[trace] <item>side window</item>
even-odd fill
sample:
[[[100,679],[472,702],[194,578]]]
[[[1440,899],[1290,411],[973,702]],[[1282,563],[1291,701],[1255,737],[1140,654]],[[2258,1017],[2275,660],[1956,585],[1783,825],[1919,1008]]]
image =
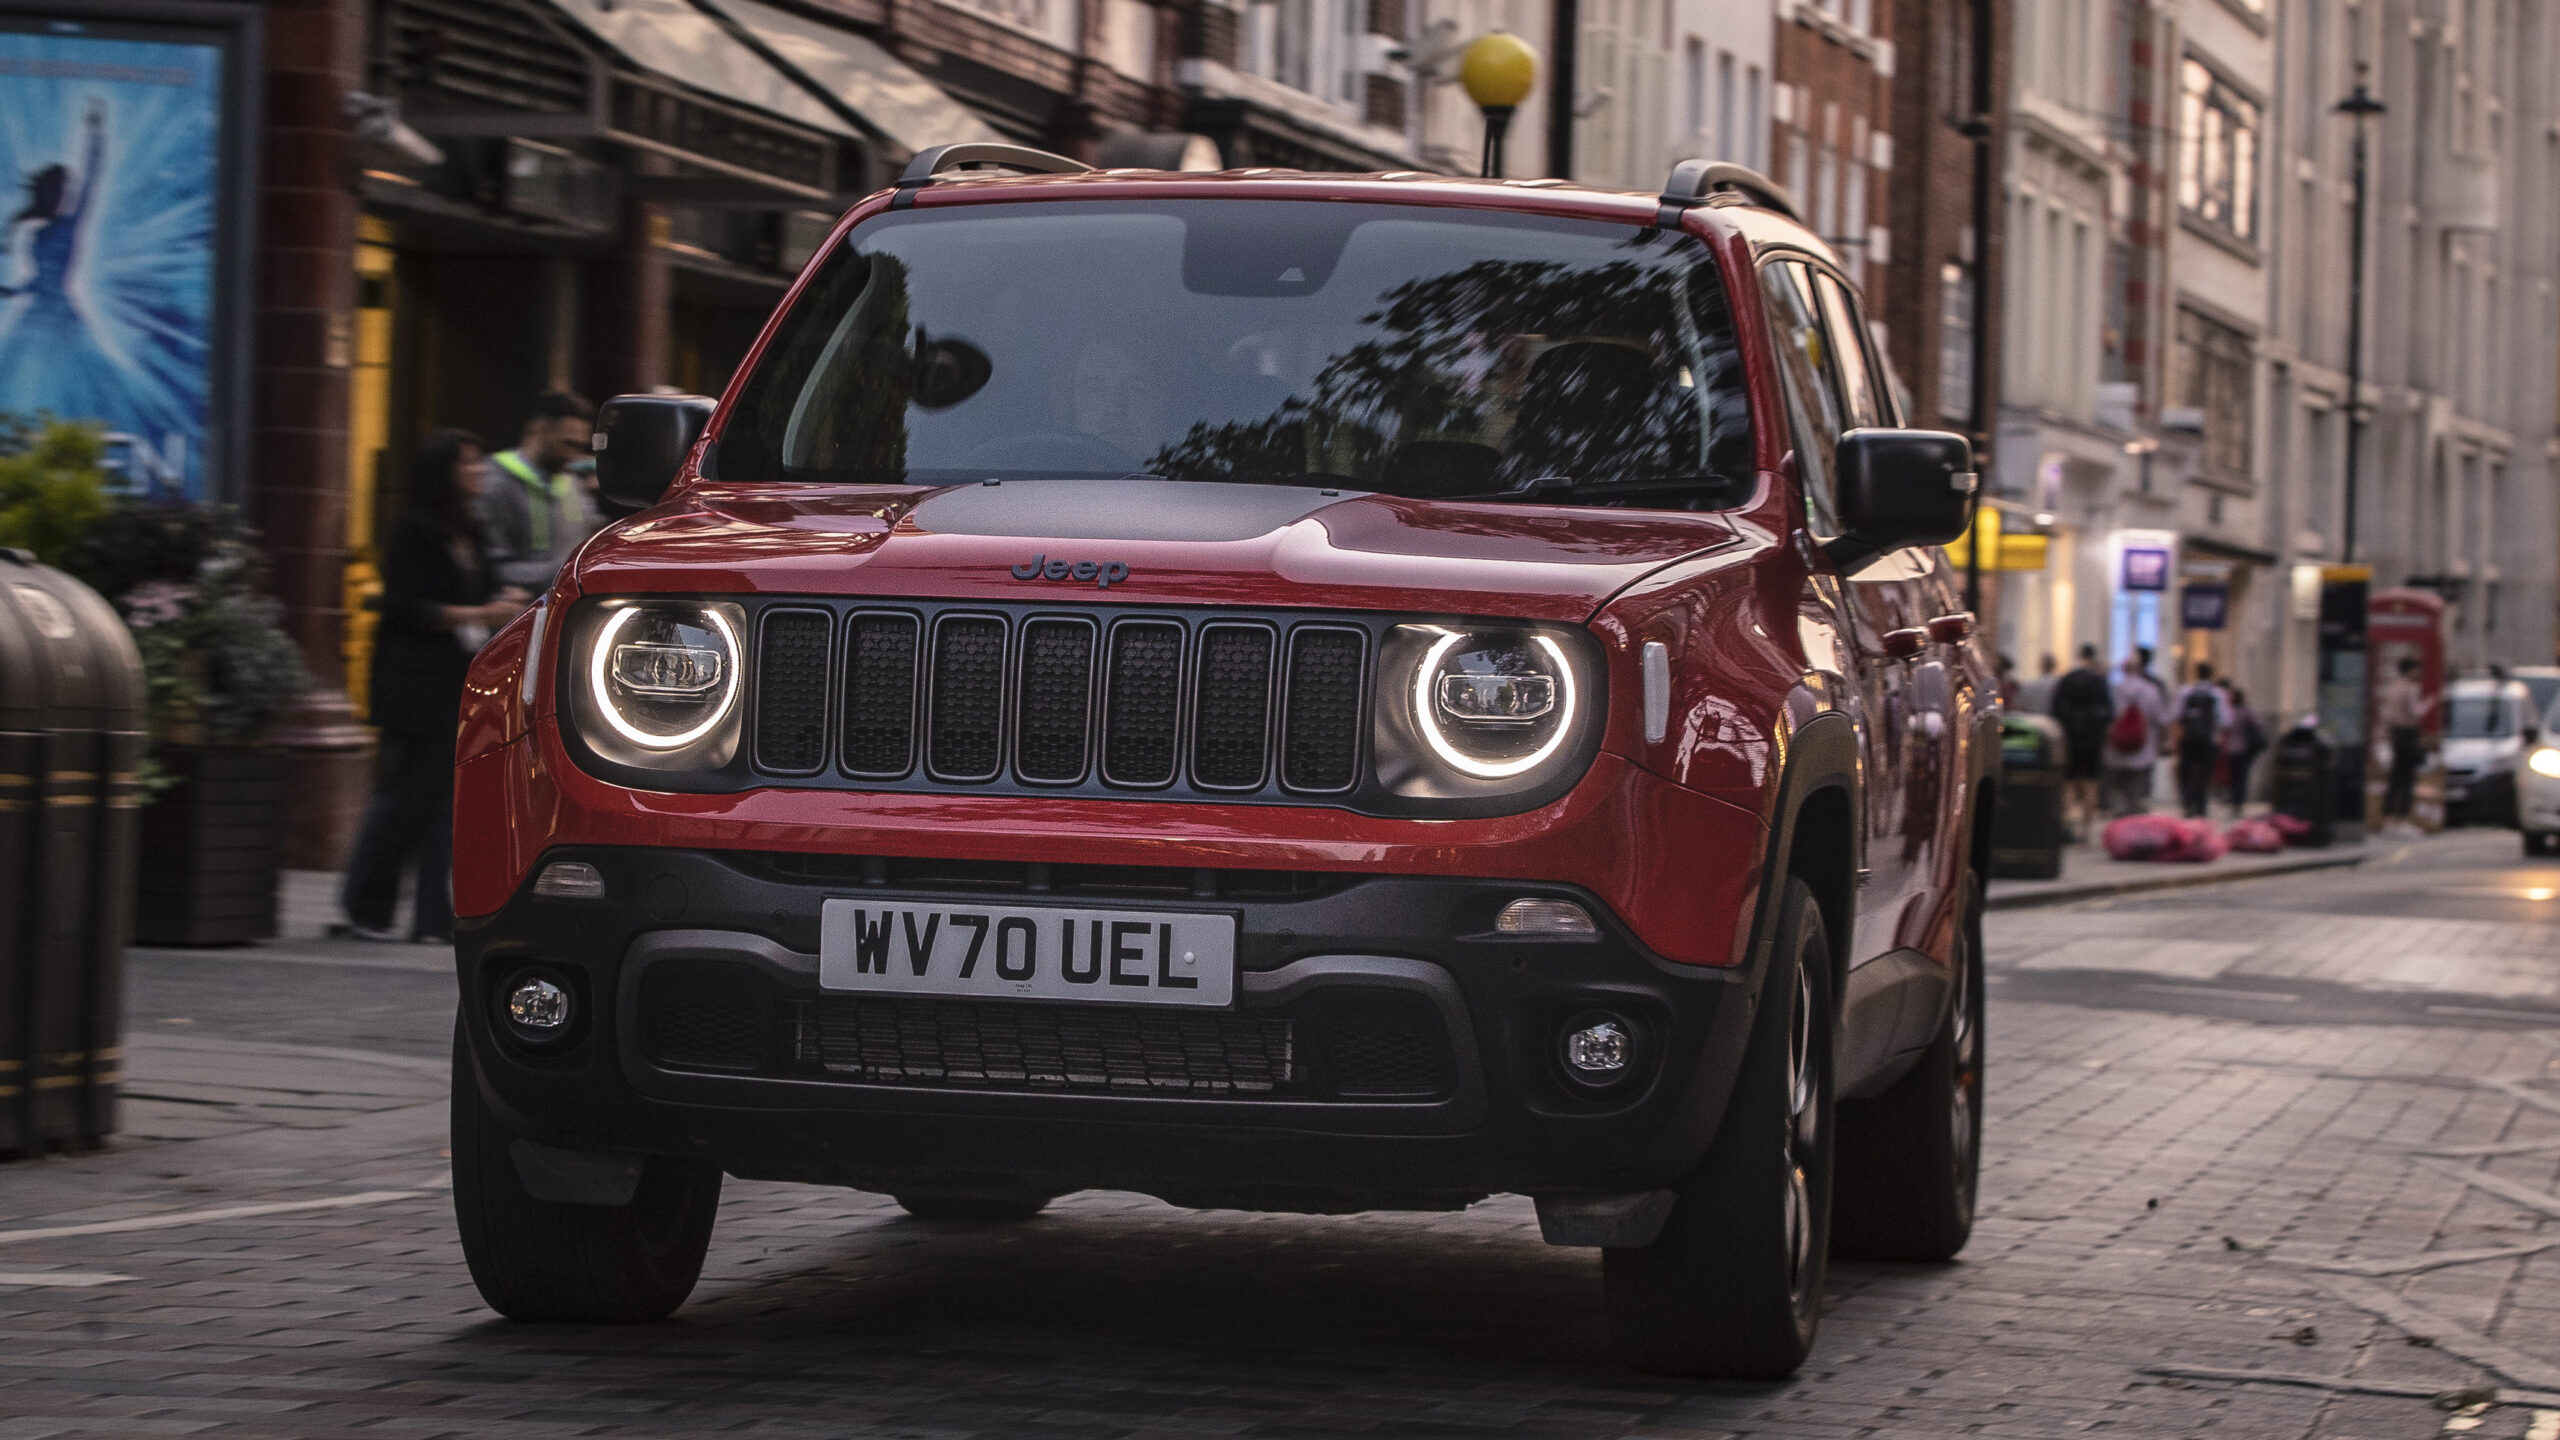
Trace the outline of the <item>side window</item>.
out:
[[[1827,273],[1815,276],[1839,377],[1847,424],[1843,428],[1875,427],[1890,424],[1891,404],[1869,352],[1864,324],[1845,285]]]
[[[1839,528],[1832,472],[1836,437],[1844,429],[1843,412],[1831,371],[1831,343],[1807,267],[1798,262],[1780,260],[1763,267],[1762,281],[1779,353],[1777,357],[1788,406],[1792,447],[1810,529],[1818,537],[1837,535]]]

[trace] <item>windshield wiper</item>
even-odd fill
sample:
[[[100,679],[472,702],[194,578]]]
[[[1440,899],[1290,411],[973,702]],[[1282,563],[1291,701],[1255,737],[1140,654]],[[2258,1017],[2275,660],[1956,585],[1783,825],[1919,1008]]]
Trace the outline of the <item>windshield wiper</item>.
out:
[[[1560,501],[1713,492],[1744,494],[1748,489],[1731,477],[1710,474],[1611,480],[1581,480],[1560,476],[1543,476],[1515,489],[1469,493],[1432,497],[1445,500],[1484,501],[1518,503],[1552,503]]]

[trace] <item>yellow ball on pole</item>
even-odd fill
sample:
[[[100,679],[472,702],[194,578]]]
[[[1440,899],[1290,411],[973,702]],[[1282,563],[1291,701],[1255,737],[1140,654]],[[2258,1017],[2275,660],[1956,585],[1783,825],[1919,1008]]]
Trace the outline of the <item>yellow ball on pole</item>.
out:
[[[1465,91],[1483,113],[1485,124],[1485,146],[1482,174],[1490,178],[1502,171],[1502,142],[1515,109],[1534,89],[1538,64],[1536,52],[1525,42],[1508,32],[1494,31],[1474,41],[1461,58],[1459,77]]]
[[[1535,50],[1517,36],[1498,30],[1479,38],[1465,50],[1460,67],[1460,82],[1471,100],[1484,110],[1514,108],[1527,99],[1534,89],[1538,60]]]

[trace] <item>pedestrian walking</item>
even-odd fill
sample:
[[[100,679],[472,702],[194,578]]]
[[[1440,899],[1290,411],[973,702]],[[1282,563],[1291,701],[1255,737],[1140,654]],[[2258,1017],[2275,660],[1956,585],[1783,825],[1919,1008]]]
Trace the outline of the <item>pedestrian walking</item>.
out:
[[[2422,727],[2432,706],[2419,681],[2420,662],[2411,656],[2400,659],[2393,679],[2386,683],[2380,698],[2379,718],[2389,744],[2389,772],[2381,811],[2386,821],[2408,824],[2417,773],[2424,760]]]
[[[2255,761],[2271,744],[2263,719],[2247,702],[2245,692],[2235,688],[2229,692],[2230,706],[2229,724],[2223,753],[2230,802],[2235,815],[2244,811],[2249,799],[2248,780]]]
[[[2057,660],[2050,652],[2040,656],[2037,676],[2020,684],[2010,708],[2020,713],[2052,715],[2054,694],[2059,680]]]
[[[2216,681],[2211,664],[2199,661],[2193,668],[2193,680],[2177,697],[2176,769],[2182,812],[2188,818],[2206,818],[2212,783],[2225,750],[2230,724],[2227,694]]]
[[[1995,686],[1998,697],[2004,709],[2015,710],[2019,687],[2015,672],[2015,663],[2007,653],[2000,653],[1995,656]]]
[[[2077,667],[2055,681],[2049,713],[2063,731],[2066,755],[2065,784],[2066,825],[2075,839],[2083,836],[2098,811],[2108,733],[2115,715],[2112,691],[2096,646],[2082,645]]]
[[[408,507],[384,552],[381,616],[372,660],[371,715],[380,732],[375,785],[340,892],[347,921],[334,932],[369,940],[398,940],[393,924],[403,872],[415,869],[415,904],[408,939],[444,943],[452,931],[450,888],[453,771],[460,703],[471,657],[490,634],[525,608],[524,590],[497,587],[485,555],[472,503],[488,473],[478,440],[464,431],[444,430],[431,433],[414,453],[408,477]]]
[[[555,390],[534,398],[517,447],[490,457],[491,482],[481,487],[476,504],[495,581],[537,593],[548,588],[568,555],[601,525],[592,490],[591,449],[594,407],[578,394]]]
[[[2148,647],[2139,647],[2125,659],[2113,688],[2113,716],[2107,734],[2105,765],[2110,814],[2121,816],[2146,813],[2167,717],[2167,700],[2160,684],[2149,673],[2153,653]]]

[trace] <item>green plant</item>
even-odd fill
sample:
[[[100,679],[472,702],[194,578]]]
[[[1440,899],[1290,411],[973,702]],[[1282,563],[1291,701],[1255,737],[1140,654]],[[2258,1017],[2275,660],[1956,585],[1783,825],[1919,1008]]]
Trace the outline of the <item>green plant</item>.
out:
[[[93,425],[0,414],[0,546],[28,550],[44,563],[61,566],[89,529],[111,506],[103,462],[105,447],[102,429]]]
[[[280,626],[281,606],[263,591],[263,565],[253,537],[227,508],[194,502],[117,502],[92,524],[64,560],[64,567],[109,597],[124,616],[144,661],[151,732],[163,741],[235,741],[252,739],[310,683],[298,646]]]

